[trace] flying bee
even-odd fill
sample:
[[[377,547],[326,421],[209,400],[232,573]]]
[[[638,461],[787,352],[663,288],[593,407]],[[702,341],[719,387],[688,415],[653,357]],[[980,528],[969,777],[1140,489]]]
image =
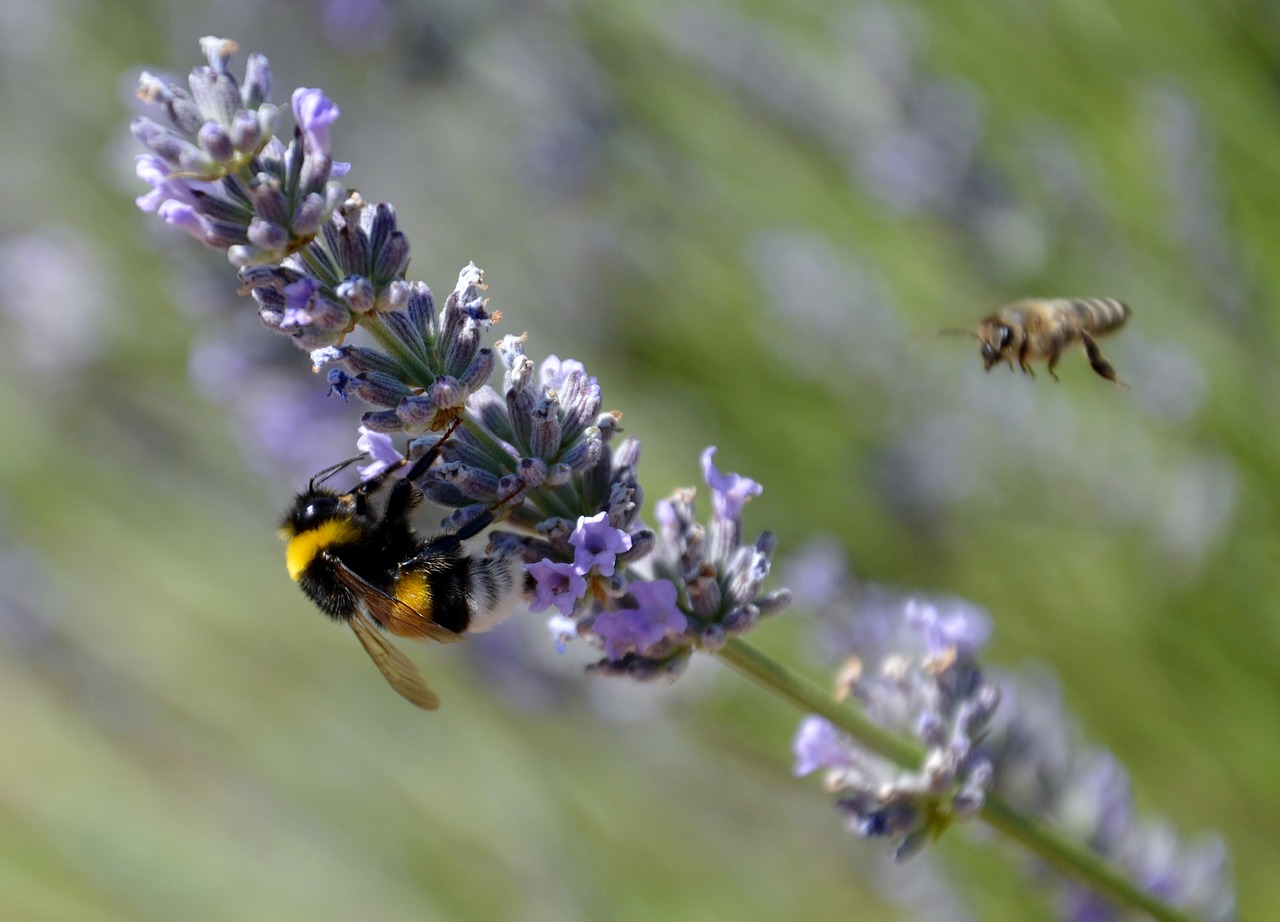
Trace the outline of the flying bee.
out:
[[[385,637],[383,632],[406,638],[450,643],[461,640],[464,633],[486,630],[501,621],[524,596],[527,579],[518,556],[471,553],[463,544],[494,522],[498,510],[515,497],[519,490],[503,497],[456,530],[425,539],[414,532],[409,515],[423,497],[412,483],[436,458],[451,429],[401,477],[393,482],[379,511],[372,496],[408,461],[403,460],[342,494],[321,484],[363,456],[352,457],[317,474],[291,504],[280,525],[289,575],[326,615],[349,626],[390,685],[414,705],[432,711],[440,704],[415,665]]]
[[[1024,299],[1007,304],[981,320],[975,329],[946,329],[938,332],[970,335],[979,340],[984,369],[989,371],[997,362],[1006,361],[1012,370],[1015,359],[1023,372],[1034,377],[1030,361],[1045,358],[1051,376],[1058,381],[1055,368],[1064,349],[1076,341],[1082,342],[1091,366],[1097,374],[1127,390],[1129,386],[1117,378],[1114,368],[1103,356],[1096,342],[1097,338],[1115,331],[1125,324],[1132,312],[1127,304],[1113,298],[1059,298],[1055,299]]]

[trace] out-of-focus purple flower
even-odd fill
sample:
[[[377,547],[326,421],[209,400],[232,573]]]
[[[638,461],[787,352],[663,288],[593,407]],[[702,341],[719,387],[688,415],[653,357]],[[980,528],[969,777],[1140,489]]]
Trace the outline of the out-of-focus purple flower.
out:
[[[527,565],[526,570],[535,581],[535,597],[528,607],[532,613],[542,611],[553,605],[565,616],[571,615],[577,602],[586,592],[586,581],[577,571],[573,564],[555,562],[545,559]]]
[[[359,473],[362,480],[367,480],[390,468],[403,463],[404,457],[395,449],[391,436],[360,426],[359,431],[360,435],[357,441],[357,448],[371,457],[371,463],[359,468]]]
[[[606,577],[614,574],[617,554],[631,549],[632,540],[629,534],[609,524],[607,512],[603,511],[594,516],[580,518],[568,541],[575,549],[574,565],[579,575],[587,576],[594,567],[599,574]]]
[[[677,594],[675,585],[668,580],[638,581],[630,582],[628,590],[638,607],[601,612],[596,618],[590,630],[603,639],[606,658],[617,661],[630,651],[645,656],[669,635],[679,634],[687,628],[687,619],[676,605]]]
[[[939,654],[952,647],[967,655],[975,655],[985,644],[991,633],[990,618],[982,609],[958,599],[945,599],[945,606],[934,600],[915,597],[906,600],[903,610],[903,616],[907,624],[916,627],[923,635],[926,652],[931,655]]]
[[[719,471],[712,462],[717,447],[711,446],[702,453],[701,460],[704,476],[713,493],[713,507],[717,516],[722,519],[736,521],[740,518],[742,510],[748,500],[762,493],[763,488],[759,483],[735,473],[725,474]]]
[[[794,759],[793,772],[797,777],[806,775],[820,769],[851,766],[852,762],[847,742],[842,742],[838,731],[829,721],[816,715],[807,715],[801,722],[792,743]]]

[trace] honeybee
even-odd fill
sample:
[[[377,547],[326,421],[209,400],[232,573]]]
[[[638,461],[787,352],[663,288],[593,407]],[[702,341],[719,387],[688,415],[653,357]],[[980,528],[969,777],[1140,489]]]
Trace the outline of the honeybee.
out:
[[[409,515],[423,497],[411,481],[427,469],[438,454],[444,438],[391,485],[381,510],[374,507],[373,496],[406,461],[402,461],[342,494],[321,484],[364,456],[347,459],[317,474],[291,504],[280,525],[289,575],[326,616],[349,625],[386,680],[402,696],[420,708],[435,710],[440,702],[415,665],[383,634],[450,644],[463,639],[463,633],[486,630],[501,621],[525,596],[527,579],[519,557],[471,553],[463,544],[494,522],[498,510],[516,495],[505,496],[454,531],[425,539],[414,533]]]
[[[1034,377],[1030,361],[1045,358],[1050,376],[1058,380],[1055,368],[1064,349],[1077,340],[1082,343],[1091,366],[1097,374],[1127,390],[1129,385],[1118,379],[1114,369],[1101,353],[1096,338],[1113,332],[1123,326],[1133,312],[1126,303],[1110,298],[1057,298],[1053,299],[1024,299],[1007,304],[981,320],[976,329],[947,329],[939,332],[970,335],[979,340],[984,369],[989,371],[997,362],[1006,361],[1012,370],[1015,358],[1023,372]]]

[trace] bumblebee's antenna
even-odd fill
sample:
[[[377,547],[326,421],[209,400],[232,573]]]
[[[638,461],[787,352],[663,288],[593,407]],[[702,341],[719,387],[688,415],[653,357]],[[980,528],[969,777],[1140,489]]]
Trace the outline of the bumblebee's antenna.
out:
[[[366,457],[365,453],[360,454],[339,462],[323,470],[312,477],[309,486],[310,491],[314,491],[318,485],[329,479],[350,465]]]
[[[967,335],[976,339],[980,338],[975,330],[970,329],[960,328],[942,328],[935,331],[935,334],[940,336],[945,335]]]

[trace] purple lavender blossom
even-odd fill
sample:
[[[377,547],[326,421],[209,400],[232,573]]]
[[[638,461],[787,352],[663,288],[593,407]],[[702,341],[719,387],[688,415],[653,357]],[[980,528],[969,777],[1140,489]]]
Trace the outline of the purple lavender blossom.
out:
[[[526,565],[527,572],[535,581],[535,597],[528,607],[531,612],[540,612],[553,605],[565,616],[571,615],[578,601],[586,591],[586,581],[577,571],[573,564],[557,562],[545,559]]]
[[[761,494],[764,489],[759,483],[735,473],[725,474],[719,471],[711,461],[717,449],[713,446],[706,449],[701,456],[702,469],[707,483],[712,490],[714,512],[719,518],[734,521],[740,519],[743,507],[752,498]]]
[[[594,569],[599,574],[606,577],[614,575],[616,555],[631,549],[632,541],[630,534],[609,525],[607,512],[603,511],[592,517],[581,517],[568,542],[575,547],[574,565],[578,573],[585,577]]]
[[[601,612],[591,625],[591,631],[603,639],[606,658],[617,661],[632,652],[644,656],[651,654],[658,645],[669,636],[681,634],[687,628],[687,619],[676,605],[676,586],[667,580],[637,581],[628,584],[628,591],[638,607]]]
[[[328,98],[321,89],[307,88],[296,88],[292,96],[292,109],[299,128],[302,132],[308,154],[314,154],[326,157],[330,156],[330,141],[329,130],[340,114],[339,107]]]
[[[387,470],[403,463],[404,458],[395,448],[392,439],[386,434],[375,432],[361,426],[359,430],[360,435],[357,441],[357,448],[371,457],[371,463],[359,468],[359,474],[362,480],[367,480]]]
[[[820,769],[850,767],[852,762],[849,744],[829,721],[815,715],[807,715],[801,722],[792,743],[794,759],[793,773],[798,777],[810,774]]]

